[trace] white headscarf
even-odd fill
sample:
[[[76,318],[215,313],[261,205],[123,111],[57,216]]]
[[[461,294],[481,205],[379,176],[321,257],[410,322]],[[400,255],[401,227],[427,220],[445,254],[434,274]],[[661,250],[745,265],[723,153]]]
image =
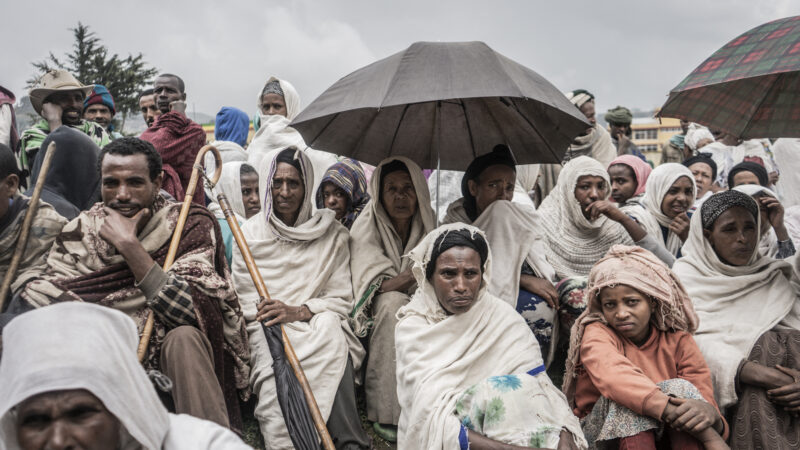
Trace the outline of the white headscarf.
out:
[[[246,210],[244,206],[241,189],[241,166],[247,163],[242,161],[224,162],[222,169],[221,175],[215,187],[215,194],[223,193],[230,204],[232,210],[240,223],[246,219]],[[213,213],[217,219],[224,219],[225,217],[217,200],[216,194],[208,198],[212,201],[208,206],[209,211]]]
[[[672,269],[680,279],[693,302],[699,319],[699,326],[694,337],[710,368],[717,401],[721,409],[736,404],[735,380],[740,362],[748,356],[758,338],[765,332],[779,325],[800,330],[800,282],[797,277],[797,259],[793,266],[784,260],[777,260],[763,256],[755,250],[745,266],[732,266],[722,262],[703,233],[702,214],[701,209],[692,216],[689,236],[682,250],[683,257],[677,260]],[[713,196],[702,207],[710,207]],[[770,303],[767,308],[764,302],[767,298]],[[755,218],[759,227],[760,216]]]
[[[602,215],[592,222],[585,218],[580,205],[574,193],[579,177],[590,176],[602,177],[609,187],[606,201],[611,192],[609,177],[604,165],[591,157],[581,156],[568,161],[562,169],[555,187],[541,205],[538,212],[542,219],[543,233],[547,241],[547,260],[553,267],[559,277],[580,276],[587,276],[593,264],[605,255],[609,248],[616,244],[632,245],[633,241],[624,228],[619,224]]]
[[[27,398],[50,391],[85,389],[101,400],[110,413],[118,419],[130,436],[147,449],[161,449],[170,427],[170,418],[143,369],[135,357],[138,344],[138,336],[134,322],[124,313],[110,308],[83,302],[65,302],[27,312],[12,320],[3,331],[3,356],[0,362],[0,449],[18,449],[14,407]],[[124,449],[139,448],[134,442],[128,442]]]
[[[705,139],[709,139],[713,142],[715,142],[713,135],[708,128],[692,122],[689,126],[685,136],[684,143],[693,151],[697,151],[697,145],[700,141]]]
[[[682,177],[686,177],[691,181],[693,191],[691,199],[695,199],[697,191],[696,184],[693,175],[689,169],[681,164],[675,163],[666,163],[660,165],[653,170],[647,180],[645,193],[642,203],[648,213],[654,217],[660,226],[668,228],[673,219],[670,218],[662,212],[661,207],[664,198],[667,194],[674,183]],[[668,251],[676,256],[680,250],[683,243],[679,237],[670,230],[665,244]],[[659,228],[659,233],[653,237],[660,242],[664,240]],[[647,231],[652,234],[650,230]]]
[[[772,150],[777,168],[780,172],[779,191],[781,195],[781,200],[785,208],[789,208],[800,205],[800,157],[800,138],[782,138],[775,141],[772,147]]]
[[[237,143],[229,141],[216,141],[211,144],[219,150],[221,159],[223,165],[229,162],[233,162],[237,161],[246,162],[248,158],[247,152],[240,146]],[[216,168],[216,160],[211,151],[205,154],[204,163],[204,170],[207,176],[211,178]],[[205,188],[206,197],[213,201],[215,197],[213,196],[211,191],[207,188]]]
[[[538,344],[524,320],[509,304],[489,294],[487,290],[491,276],[491,250],[485,263],[480,287],[476,300],[467,312],[448,316],[438,300],[432,284],[426,277],[426,268],[430,261],[434,244],[441,235],[455,230],[465,230],[485,237],[480,229],[461,223],[455,223],[441,226],[428,234],[410,254],[413,264],[412,271],[419,287],[409,303],[398,312],[399,321],[396,328],[397,376],[397,389],[401,412],[398,428],[398,441],[400,448],[419,449],[444,449],[459,448],[458,439],[460,423],[454,412],[458,397],[466,389],[492,376],[524,373],[543,364]],[[569,430],[581,441],[582,433],[578,422],[566,403],[566,399],[547,378],[540,384],[548,391],[536,400],[559,399],[544,406],[538,419],[544,422],[559,424]],[[548,377],[544,372],[536,377]]]

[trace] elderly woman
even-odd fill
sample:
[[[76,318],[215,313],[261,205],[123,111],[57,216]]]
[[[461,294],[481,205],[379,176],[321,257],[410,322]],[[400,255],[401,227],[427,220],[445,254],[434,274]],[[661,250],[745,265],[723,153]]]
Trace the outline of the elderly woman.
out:
[[[681,164],[673,163],[659,165],[650,175],[647,182],[645,194],[641,202],[645,211],[627,211],[631,216],[647,230],[648,234],[665,246],[669,253],[676,257],[680,257],[680,250],[683,243],[688,237],[689,227],[689,218],[688,213],[693,204],[696,197],[696,188],[694,178],[690,170]],[[672,260],[667,264],[672,265]]]
[[[581,156],[570,161],[564,166],[555,189],[544,201],[538,210],[542,223],[542,232],[545,238],[547,260],[553,267],[560,282],[557,286],[561,312],[561,321],[567,331],[575,320],[586,308],[582,292],[591,267],[615,244],[637,245],[651,251],[663,261],[670,263],[672,258],[659,242],[647,233],[635,220],[615,206],[614,202],[609,201],[611,192],[609,176],[603,165],[592,158]]]
[[[18,450],[82,448],[87,449],[237,450],[250,449],[234,433],[212,422],[185,415],[170,414],[162,404],[149,378],[135,357],[139,339],[135,324],[126,314],[107,307],[81,302],[66,302],[25,313],[12,321],[3,331],[3,357],[0,363],[0,449]]]
[[[312,213],[313,170],[306,154],[293,147],[274,153],[271,159],[264,159],[260,168],[259,188],[262,198],[262,210],[243,225],[242,230],[257,266],[272,296],[269,300],[260,298],[238,248],[234,249],[233,280],[247,325],[251,355],[250,385],[258,398],[255,413],[268,449],[293,448],[278,400],[271,356],[262,326],[282,325],[292,344],[308,379],[323,417],[327,420],[330,433],[342,449],[356,449],[368,447],[368,438],[361,427],[355,401],[354,374],[359,368],[365,352],[347,324],[347,315],[352,309],[353,299],[349,262],[349,233],[335,218],[333,211],[325,209]]]
[[[351,228],[355,220],[364,209],[371,197],[367,192],[366,179],[364,172],[359,162],[349,158],[345,158],[329,167],[325,173],[316,192],[316,205],[318,209],[328,208],[335,212],[337,220],[347,228]]]
[[[749,196],[737,191],[725,191],[711,196],[693,216],[689,238],[684,247],[685,256],[676,262],[674,270],[686,288],[693,302],[699,318],[695,339],[711,370],[716,400],[721,409],[731,408],[731,448],[795,448],[800,440],[800,423],[794,418],[800,410],[800,364],[800,282],[796,260],[791,264],[758,253],[760,217],[758,204]]]
[[[451,449],[587,448],[578,420],[571,412],[562,393],[558,391],[544,372],[544,366],[535,339],[523,320],[508,303],[491,295],[487,290],[491,277],[491,256],[485,237],[479,229],[456,222],[434,230],[412,251],[413,273],[419,288],[409,304],[400,310],[396,334],[397,346],[398,395],[401,407],[398,442],[401,449]]]
[[[247,150],[249,163],[254,167],[258,168],[262,159],[269,158],[268,154],[293,146],[303,151],[309,158],[314,169],[313,191],[312,196],[316,193],[322,178],[328,168],[338,161],[335,155],[308,147],[299,132],[290,126],[291,121],[300,113],[301,102],[300,97],[293,85],[286,80],[270,77],[263,87],[259,92],[257,103],[259,112],[259,121],[260,125]]]
[[[350,267],[356,303],[351,316],[351,324],[357,336],[369,339],[370,356],[366,364],[365,383],[367,406],[367,418],[374,423],[373,427],[380,436],[392,442],[396,441],[396,426],[400,417],[400,406],[397,399],[395,361],[395,333],[397,311],[408,303],[417,286],[411,271],[411,262],[407,255],[435,226],[435,217],[429,201],[427,186],[421,168],[405,157],[391,157],[378,164],[370,182],[369,190],[371,199],[365,210],[352,226],[350,248],[351,254]]]
[[[681,163],[688,168],[694,177],[695,183],[697,190],[694,206],[692,210],[697,208],[709,197],[714,194],[713,185],[717,177],[717,165],[708,153],[699,153],[686,159]]]

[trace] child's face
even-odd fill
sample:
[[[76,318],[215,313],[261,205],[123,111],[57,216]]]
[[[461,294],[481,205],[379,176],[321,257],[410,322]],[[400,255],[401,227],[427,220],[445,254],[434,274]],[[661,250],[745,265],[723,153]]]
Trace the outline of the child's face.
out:
[[[612,287],[605,287],[599,292],[598,296],[603,316],[611,327],[620,334],[626,337],[637,345],[641,345],[649,338],[650,321],[653,305],[653,301],[635,289],[625,285],[619,285]]]

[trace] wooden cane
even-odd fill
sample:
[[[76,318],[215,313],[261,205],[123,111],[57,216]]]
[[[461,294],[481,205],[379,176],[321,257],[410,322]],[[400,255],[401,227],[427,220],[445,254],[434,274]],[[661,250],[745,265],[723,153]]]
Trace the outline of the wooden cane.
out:
[[[6,274],[0,287],[0,312],[4,311],[6,298],[10,290],[10,288],[22,259],[28,240],[32,223],[38,209],[40,196],[49,170],[50,165],[56,150],[56,142],[51,142],[46,150],[36,183],[24,218],[22,224],[20,235],[17,240],[15,250]]]
[[[315,426],[317,430],[325,450],[336,450],[318,406],[312,390],[282,324],[281,331],[284,344],[284,350],[291,367],[301,386]],[[220,193],[217,197],[218,203],[224,214],[258,293],[261,298],[269,299],[271,298],[264,281],[258,269],[236,218],[224,194]]]
[[[221,176],[222,166],[222,160],[219,151],[213,145],[205,145],[197,154],[178,219],[163,266],[163,270],[167,271],[173,263],[178,249],[183,230],[200,176],[202,171],[204,156],[208,151],[212,151],[216,162],[216,168],[214,173],[210,180],[206,178],[210,188],[214,187]],[[154,315],[152,310],[147,310],[147,318],[137,351],[137,355],[140,363],[144,360],[153,330],[154,324]]]

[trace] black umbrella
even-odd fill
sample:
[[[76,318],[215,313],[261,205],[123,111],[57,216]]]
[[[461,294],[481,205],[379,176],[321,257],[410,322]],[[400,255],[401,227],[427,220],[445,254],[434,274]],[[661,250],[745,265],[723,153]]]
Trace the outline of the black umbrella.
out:
[[[573,138],[590,127],[583,114],[553,85],[537,73],[496,52],[481,42],[445,43],[417,42],[405,50],[351,73],[330,87],[299,114],[292,124],[301,134],[309,146],[374,164],[392,155],[406,156],[426,168],[464,170],[474,157],[489,152],[496,144],[503,143],[512,148],[519,164],[540,163],[559,163]]]

